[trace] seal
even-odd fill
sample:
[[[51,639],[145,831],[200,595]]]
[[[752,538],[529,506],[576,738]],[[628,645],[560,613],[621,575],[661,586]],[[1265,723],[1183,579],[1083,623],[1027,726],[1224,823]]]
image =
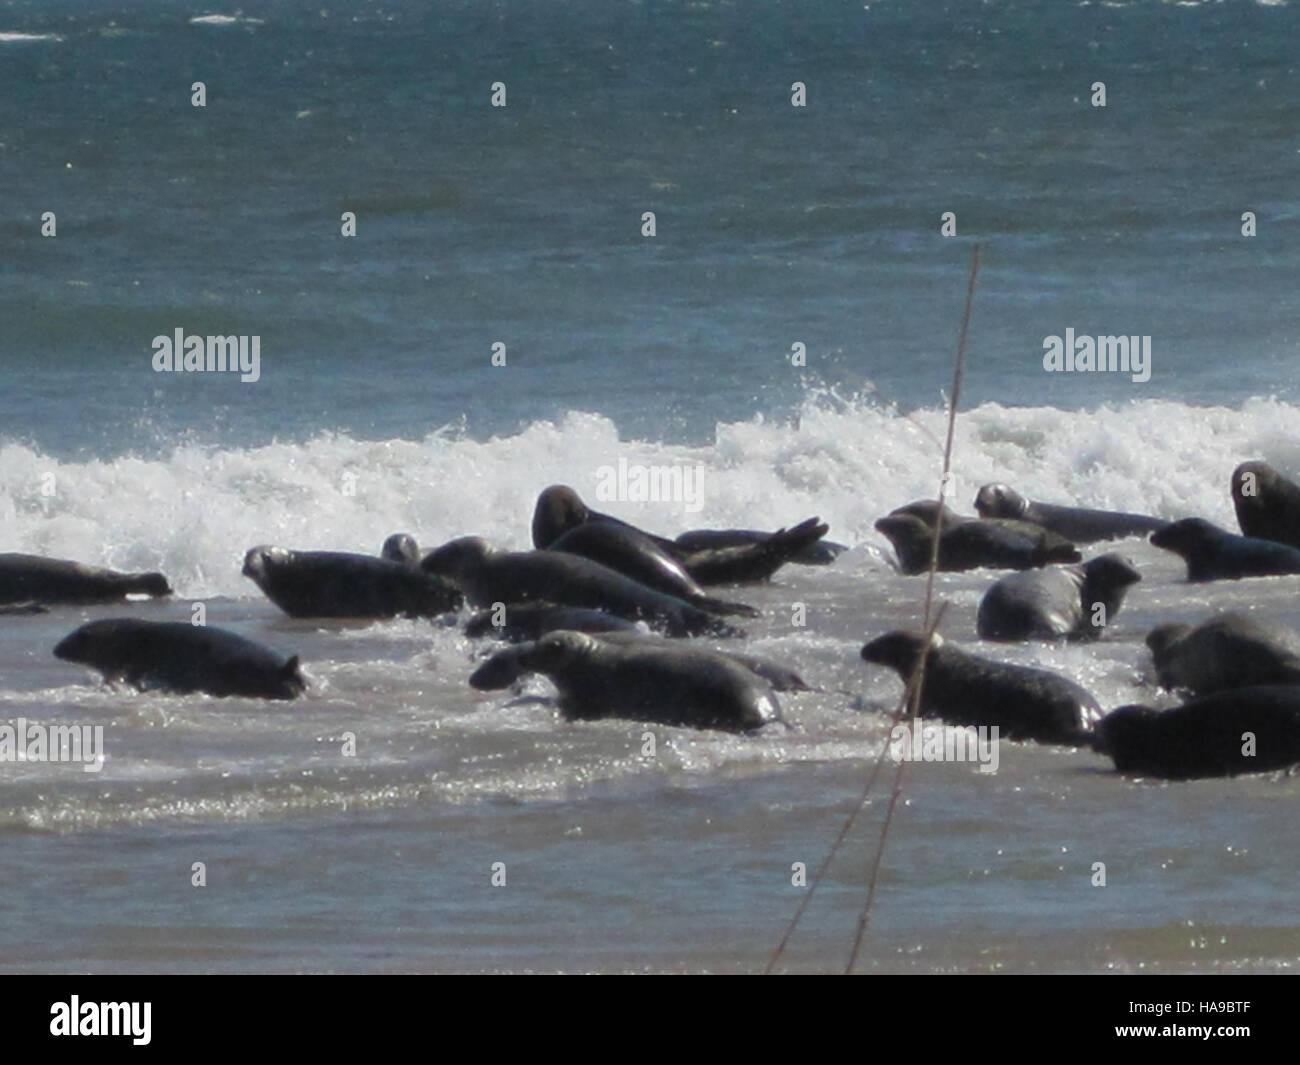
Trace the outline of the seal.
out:
[[[458,609],[463,598],[445,582],[409,564],[366,555],[318,551],[294,551],[265,544],[247,551],[242,573],[254,581],[272,602],[292,618],[339,617],[356,618],[431,617]]]
[[[997,518],[1023,520],[1037,524],[1077,544],[1082,544],[1134,536],[1146,536],[1166,526],[1168,522],[1162,519],[1140,514],[1073,507],[1030,501],[1004,484],[988,484],[979,489],[974,504],[980,516],[987,519]]]
[[[1050,562],[1078,562],[1082,557],[1074,545],[1043,529],[1022,523],[976,520],[958,521],[939,533],[938,570],[948,572],[980,568],[1025,569],[1040,567]],[[932,529],[922,518],[910,513],[893,513],[876,521],[875,528],[890,540],[898,556],[901,572],[908,576],[927,572],[930,562]]]
[[[0,553],[0,604],[34,603],[48,605],[64,604],[75,605],[118,602],[133,594],[161,597],[172,595],[172,590],[166,578],[158,572],[130,574],[70,561],[25,554]]]
[[[1243,535],[1253,538],[1269,540],[1300,549],[1300,488],[1264,462],[1246,462],[1236,467],[1231,478],[1231,490],[1239,526]]]
[[[1102,712],[1094,697],[1073,681],[1049,671],[1000,663],[967,653],[935,634],[926,661],[920,708],[922,716],[938,718],[950,724],[965,726],[998,726],[1002,737],[1076,746],[1089,744],[1091,732]],[[894,668],[906,685],[919,663],[925,637],[921,632],[896,630],[864,644],[860,655],[865,661]]]
[[[685,600],[710,613],[758,617],[760,612],[743,603],[730,603],[709,597],[677,560],[635,529],[597,522],[586,522],[569,530],[554,541],[547,550],[566,552],[588,558],[635,580],[653,589]]]
[[[506,687],[524,673],[543,673],[558,687],[560,708],[568,720],[585,720],[612,717],[687,727],[747,731],[781,720],[780,707],[770,686],[750,669],[719,653],[657,641],[613,642],[581,633],[563,630],[549,633],[538,641],[516,645],[493,656],[473,673],[469,684],[482,691]]]
[[[1109,553],[1079,565],[1013,573],[1001,578],[992,585],[981,600],[977,620],[978,635],[983,639],[1007,641],[1099,638],[1104,627],[1118,612],[1128,589],[1142,578],[1130,561],[1119,554]]]
[[[582,524],[596,524],[612,526],[644,537],[670,558],[676,559],[693,579],[703,586],[768,580],[782,565],[814,552],[814,547],[826,534],[828,527],[815,518],[754,539],[686,550],[673,541],[654,535],[611,516],[589,509],[571,487],[554,485],[543,490],[536,503],[532,524],[533,544],[540,549],[551,549],[561,535]],[[695,537],[707,530],[684,534]]]
[[[1111,757],[1119,773],[1178,780],[1266,772],[1287,768],[1300,762],[1300,685],[1264,685],[1220,691],[1163,712],[1144,705],[1122,706],[1105,717],[1097,728],[1094,749]]]
[[[219,697],[246,696],[284,700],[296,698],[306,687],[297,656],[286,659],[259,644],[228,631],[185,623],[167,623],[122,618],[93,621],[80,627],[59,642],[53,652],[57,658],[87,665],[99,671],[108,682],[122,680],[141,690],[164,690],[182,694],[200,692]]]
[[[692,651],[720,656],[749,670],[764,680],[777,692],[814,691],[794,669],[768,658],[729,651],[692,647]],[[514,649],[495,653],[476,675],[486,684],[487,678],[492,678],[492,688],[503,688],[529,671],[520,664],[520,652]],[[604,643],[628,647],[633,646],[660,647],[669,646],[663,637],[634,628],[628,630],[587,632]]]
[[[1187,579],[1193,582],[1293,574],[1300,573],[1300,550],[1268,540],[1237,536],[1200,518],[1188,518],[1172,523],[1150,537],[1150,543],[1182,556],[1187,566]]]
[[[512,642],[534,641],[549,632],[563,629],[587,633],[630,632],[643,631],[640,623],[612,615],[596,609],[558,606],[550,602],[531,602],[506,604],[476,613],[466,624],[464,631],[470,638],[494,637]]]
[[[380,557],[387,560],[418,566],[421,560],[417,541],[411,535],[404,533],[396,533],[389,536],[382,545]]]
[[[675,538],[674,544],[687,555],[733,547],[742,547],[762,543],[774,534],[769,532],[736,529],[718,530],[706,529],[686,531]],[[788,561],[793,564],[810,565],[830,565],[841,554],[849,549],[846,545],[819,538],[792,554]]]
[[[918,500],[896,508],[889,515],[911,515],[919,518],[932,530],[938,522],[941,531],[946,531],[956,525],[971,521],[970,517],[958,514],[945,504],[935,500]]]
[[[1152,653],[1159,684],[1166,689],[1183,689],[1202,695],[1228,689],[1263,685],[1300,684],[1300,635],[1285,626],[1257,620],[1239,612],[1224,612],[1196,626],[1171,623],[1154,627],[1144,641]]]
[[[628,620],[644,620],[674,636],[709,635],[735,636],[743,633],[681,598],[663,594],[587,558],[558,551],[498,552],[479,537],[461,537],[443,545],[425,557],[420,568],[447,580],[459,588],[474,605],[482,607],[496,603],[547,602],[560,606],[598,609]]]

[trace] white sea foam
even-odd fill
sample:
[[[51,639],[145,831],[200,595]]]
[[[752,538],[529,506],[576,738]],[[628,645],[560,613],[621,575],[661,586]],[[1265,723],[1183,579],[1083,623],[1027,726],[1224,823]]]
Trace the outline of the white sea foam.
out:
[[[256,590],[240,574],[243,553],[256,543],[376,553],[387,534],[406,530],[429,546],[462,534],[480,534],[505,547],[526,549],[535,495],[549,483],[569,483],[591,502],[654,531],[671,534],[689,527],[777,527],[817,514],[831,525],[831,537],[850,544],[879,541],[871,523],[895,505],[936,494],[945,415],[936,409],[905,416],[870,404],[829,402],[821,395],[808,398],[796,422],[776,424],[762,418],[717,426],[714,445],[694,447],[620,439],[614,422],[598,414],[571,412],[558,423],[536,422],[515,435],[475,442],[444,431],[420,440],[363,441],[326,433],[308,441],[226,451],[184,444],[163,460],[57,461],[19,443],[0,446],[0,524],[6,549],[66,557],[128,570],[160,568],[183,596],[256,596]],[[1003,480],[1033,499],[1178,517],[1193,514],[1235,528],[1227,484],[1234,465],[1248,458],[1262,458],[1293,474],[1300,472],[1300,407],[1261,398],[1238,410],[1149,400],[1084,412],[982,405],[958,418],[951,502],[966,513],[980,484]],[[634,464],[702,464],[707,472],[702,511],[686,514],[682,503],[596,503],[597,470],[621,457]]]

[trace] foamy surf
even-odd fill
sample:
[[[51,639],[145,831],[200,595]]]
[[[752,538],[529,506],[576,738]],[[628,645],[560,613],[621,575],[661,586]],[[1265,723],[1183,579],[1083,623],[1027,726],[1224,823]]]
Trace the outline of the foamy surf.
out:
[[[884,548],[872,522],[897,505],[936,494],[944,413],[925,409],[906,415],[869,402],[836,400],[815,391],[793,420],[719,423],[712,444],[700,447],[621,439],[615,422],[601,414],[573,411],[557,422],[537,421],[515,434],[476,441],[449,427],[417,440],[361,440],[326,432],[304,442],[224,449],[182,443],[163,459],[58,460],[20,442],[0,445],[0,515],[7,549],[70,558],[127,570],[161,569],[183,597],[254,597],[257,590],[239,574],[244,551],[255,543],[376,553],[387,534],[406,530],[431,547],[458,535],[479,534],[509,549],[529,547],[529,520],[538,491],[550,483],[568,483],[596,506],[668,535],[691,527],[778,527],[815,514],[830,524],[832,540]],[[1231,470],[1245,458],[1263,458],[1285,471],[1300,469],[1300,406],[1261,398],[1236,409],[1151,400],[1078,411],[985,404],[959,416],[950,502],[967,514],[980,484],[1001,481],[1038,500],[1175,517],[1195,515],[1234,528],[1227,482]],[[699,504],[599,500],[600,471],[619,464],[674,467],[702,471]]]

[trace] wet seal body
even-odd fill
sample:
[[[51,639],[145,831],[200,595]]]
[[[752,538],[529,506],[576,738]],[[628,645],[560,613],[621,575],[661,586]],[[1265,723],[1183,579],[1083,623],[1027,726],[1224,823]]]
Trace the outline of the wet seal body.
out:
[[[522,603],[503,603],[500,611],[495,607],[477,612],[465,625],[464,634],[472,638],[491,637],[513,642],[534,641],[551,631],[568,630],[594,634],[617,632],[642,632],[641,623],[612,615],[598,609],[560,606],[547,602],[534,601]]]
[[[780,708],[769,684],[751,670],[721,654],[662,641],[611,642],[582,633],[562,630],[550,633],[538,641],[516,645],[493,656],[470,677],[471,686],[481,690],[503,689],[524,673],[542,673],[558,687],[560,708],[571,721],[615,717],[676,726],[748,731],[781,719]]]
[[[649,541],[670,558],[675,559],[693,579],[703,586],[767,580],[783,565],[806,556],[815,564],[824,564],[826,558],[815,547],[829,529],[815,517],[790,528],[767,534],[758,533],[756,538],[735,535],[733,531],[702,530],[684,534],[687,538],[702,537],[707,545],[686,549],[677,542],[654,535],[611,516],[589,509],[571,487],[556,484],[542,491],[536,504],[532,524],[533,544],[539,549],[550,549],[561,536],[584,524],[605,525],[631,532]],[[726,543],[706,543],[715,537],[725,537]]]
[[[1069,679],[1044,670],[999,663],[973,655],[949,644],[935,633],[926,662],[920,709],[923,717],[938,718],[952,725],[999,726],[1001,737],[1070,745],[1088,745],[1091,731],[1103,713],[1093,696]],[[925,637],[920,632],[894,631],[865,644],[860,655],[867,662],[892,667],[906,684],[918,664]]]
[[[720,619],[679,598],[663,594],[585,557],[555,551],[505,552],[495,550],[479,537],[463,537],[447,543],[426,556],[420,567],[453,583],[475,606],[488,607],[495,603],[545,602],[561,606],[601,610],[630,621],[645,620],[675,636],[706,635],[736,636],[744,634]]]
[[[1186,779],[1229,776],[1285,769],[1300,762],[1300,685],[1269,685],[1226,690],[1194,700],[1179,707],[1163,711],[1140,705],[1122,706],[1105,717],[1098,727],[1094,749],[1111,757],[1120,773],[1168,779]]]
[[[635,580],[657,591],[683,599],[710,613],[758,617],[758,611],[746,604],[725,602],[708,596],[700,585],[677,560],[637,530],[599,522],[586,522],[571,529],[555,540],[546,550],[565,552],[588,558]]]
[[[702,552],[761,544],[771,537],[773,533],[754,530],[729,529],[725,530],[691,530],[678,535],[673,542],[686,556]],[[848,550],[848,546],[823,539],[817,539],[791,554],[788,560],[792,564],[813,565],[830,565],[842,553]]]
[[[119,602],[132,593],[157,597],[172,595],[172,590],[163,574],[155,572],[128,574],[71,561],[17,553],[0,554],[0,604],[36,603],[49,605],[60,604],[75,605]]]
[[[285,613],[295,618],[354,618],[431,617],[458,609],[462,601],[460,594],[444,582],[407,563],[365,555],[336,552],[310,551],[300,552],[272,546],[260,546],[248,550],[242,571]]]
[[[220,697],[245,696],[284,700],[296,698],[306,687],[297,656],[286,659],[258,643],[224,630],[184,623],[166,623],[127,619],[106,619],[85,624],[59,642],[53,653],[58,658],[94,667],[109,681],[124,681],[142,690],[164,690],[182,694],[200,692]]]
[[[1004,484],[989,484],[980,488],[973,505],[982,518],[1016,519],[1035,523],[1078,544],[1135,536],[1146,536],[1164,527],[1168,522],[1151,516],[1129,513],[1047,504],[1029,500]]]
[[[1300,549],[1300,487],[1282,476],[1276,469],[1263,462],[1247,462],[1238,466],[1231,476],[1231,490],[1239,526],[1244,536],[1276,542]]]
[[[1026,523],[976,520],[960,520],[939,532],[938,570],[948,572],[985,568],[1021,570],[1040,567],[1051,562],[1078,562],[1082,557],[1073,544],[1048,531]],[[925,520],[910,513],[892,513],[875,522],[875,528],[890,540],[898,556],[901,572],[908,576],[927,572],[930,562],[932,530]]]
[[[1007,641],[1099,638],[1104,627],[1118,612],[1128,589],[1142,578],[1129,560],[1111,552],[1079,565],[1013,573],[999,579],[984,595],[978,610],[977,631],[982,639]]]
[[[1263,685],[1300,684],[1300,635],[1285,626],[1260,621],[1238,612],[1225,612],[1195,627],[1182,624],[1164,624],[1152,629],[1145,639],[1152,653],[1158,679],[1163,688],[1182,689],[1202,695],[1229,689]]]
[[[1152,544],[1180,555],[1187,564],[1187,579],[1193,582],[1295,574],[1300,573],[1300,550],[1273,541],[1237,536],[1202,519],[1188,518],[1172,523],[1150,537]]]

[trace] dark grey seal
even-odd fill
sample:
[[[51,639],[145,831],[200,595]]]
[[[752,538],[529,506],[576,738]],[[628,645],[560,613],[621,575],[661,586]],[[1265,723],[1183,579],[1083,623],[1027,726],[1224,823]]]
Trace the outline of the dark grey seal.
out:
[[[59,642],[53,653],[58,658],[94,667],[109,681],[122,680],[142,690],[162,690],[182,693],[201,692],[219,697],[246,696],[274,699],[292,699],[302,693],[306,683],[300,672],[298,657],[285,658],[257,643],[227,631],[184,623],[166,623],[128,619],[109,619],[86,623]]]
[[[1277,542],[1300,549],[1300,487],[1282,476],[1276,469],[1263,462],[1247,462],[1238,466],[1231,476],[1231,490],[1239,526],[1244,536]]]
[[[1026,523],[974,520],[962,520],[940,531],[938,565],[940,571],[961,571],[978,568],[1011,569],[1028,569],[1054,562],[1077,562],[1082,558],[1073,544],[1048,531]],[[933,531],[925,520],[910,513],[893,513],[875,522],[875,528],[889,539],[896,551],[902,574],[913,575],[926,572],[929,566]]]
[[[493,656],[471,675],[470,685],[483,691],[506,687],[524,673],[542,673],[558,687],[560,708],[568,719],[622,718],[671,725],[739,731],[756,729],[781,719],[780,708],[770,685],[751,670],[721,654],[662,641],[615,642],[573,631],[556,631],[535,642],[516,645]]]
[[[0,604],[15,604],[32,602],[40,604],[95,604],[121,601],[131,594],[141,594],[156,597],[172,595],[172,590],[163,574],[155,572],[128,574],[76,562],[26,554],[0,553]]]
[[[1157,626],[1148,633],[1145,641],[1152,653],[1158,679],[1162,687],[1184,689],[1196,694],[1210,694],[1221,690],[1262,685],[1300,684],[1300,635],[1285,626],[1258,620],[1237,612],[1226,612],[1196,626],[1172,623]]]
[[[646,536],[634,529],[597,522],[587,522],[571,529],[556,539],[547,550],[570,553],[591,559],[660,592],[683,599],[708,612],[722,615],[759,616],[759,612],[747,604],[726,602],[709,596],[681,564]]]
[[[981,639],[1010,641],[1041,639],[1096,639],[1119,611],[1128,589],[1142,578],[1129,560],[1112,552],[1078,565],[1014,573],[1001,578],[993,584],[983,597],[978,610],[977,630]]]
[[[673,542],[686,556],[708,551],[761,544],[774,535],[770,532],[742,529],[704,529],[687,531],[677,536]],[[841,554],[848,550],[848,546],[823,539],[818,539],[792,554],[789,559],[791,564],[812,565],[830,565]]]
[[[1141,705],[1122,706],[1103,718],[1097,729],[1095,749],[1111,757],[1120,773],[1176,780],[1267,772],[1300,764],[1300,686],[1256,686],[1222,691],[1164,711]]]
[[[1237,536],[1200,518],[1188,518],[1172,523],[1150,537],[1152,544],[1180,555],[1187,563],[1187,579],[1193,582],[1293,574],[1300,573],[1300,550],[1273,541]]]
[[[357,554],[317,551],[292,551],[284,548],[264,545],[248,550],[242,571],[283,611],[293,617],[308,618],[342,617],[355,618],[430,617],[458,609],[463,599],[449,584],[407,563]]]
[[[1089,693],[1069,679],[1044,670],[1000,663],[973,655],[949,644],[935,633],[927,658],[920,705],[922,716],[938,718],[950,724],[965,726],[999,726],[1001,737],[1070,745],[1088,745],[1092,729],[1101,716],[1101,708]],[[894,631],[865,644],[860,653],[865,661],[893,668],[906,685],[919,662],[925,636],[920,632]]]
[[[783,528],[771,534],[760,534],[758,539],[685,550],[675,542],[647,532],[611,516],[589,509],[571,487],[556,484],[543,490],[535,507],[532,525],[533,544],[540,549],[549,549],[561,535],[582,524],[595,523],[632,531],[649,540],[670,557],[676,559],[700,585],[766,581],[783,565],[811,552],[829,529],[815,517],[790,528]]]
[[[697,651],[721,656],[750,670],[770,684],[774,691],[814,691],[792,667],[765,657],[736,652],[693,647]],[[663,647],[666,643],[662,636],[633,629],[622,631],[586,632],[603,642],[623,646]],[[504,678],[510,669],[510,663],[519,661],[519,653],[505,651],[493,656],[498,662],[487,674],[499,679]],[[493,686],[503,687],[512,681],[504,681]],[[528,671],[519,667],[516,677]]]
[[[477,612],[466,624],[464,633],[472,638],[491,637],[512,642],[533,641],[551,631],[569,630],[587,633],[641,632],[638,622],[615,616],[598,609],[560,606],[547,602],[534,601],[522,603],[502,603],[500,609],[495,607]]]
[[[460,588],[474,605],[484,607],[498,603],[542,602],[601,610],[629,620],[644,620],[674,636],[707,635],[744,635],[718,618],[679,598],[663,594],[587,558],[556,551],[504,552],[495,550],[479,537],[464,537],[449,542],[427,555],[420,566],[424,571],[441,576]]]
[[[1076,543],[1083,544],[1132,536],[1146,536],[1164,527],[1168,522],[1152,516],[1041,503],[1029,500],[1004,484],[990,484],[980,488],[974,504],[981,517],[1023,520],[1040,525]]]

